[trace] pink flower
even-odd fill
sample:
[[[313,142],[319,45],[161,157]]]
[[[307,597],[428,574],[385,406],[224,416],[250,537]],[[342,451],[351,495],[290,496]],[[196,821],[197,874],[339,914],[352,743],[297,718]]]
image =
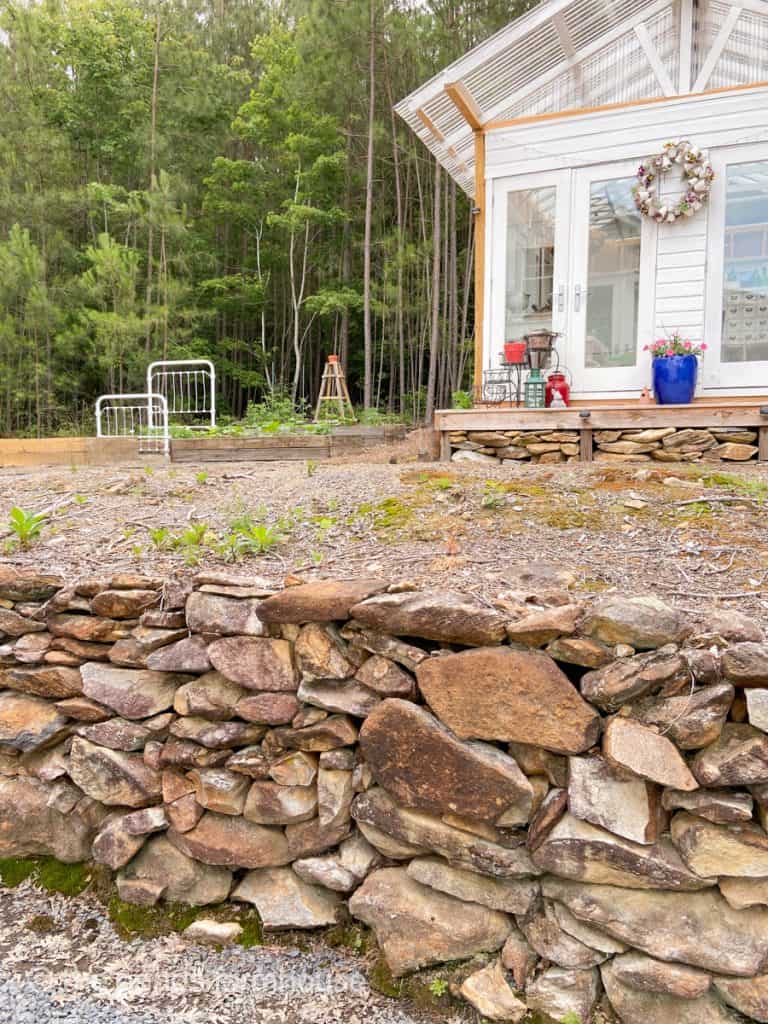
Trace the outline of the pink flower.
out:
[[[700,347],[701,351],[703,351],[707,350],[708,347],[706,343],[702,343],[699,347]]]
[[[675,354],[673,349],[672,348],[668,348],[665,354],[668,356],[672,356]]]
[[[688,340],[687,340],[683,343],[684,347],[684,348],[689,349],[692,347],[692,343]]]
[[[645,345],[643,348],[643,351],[648,351],[649,349],[649,345]]]

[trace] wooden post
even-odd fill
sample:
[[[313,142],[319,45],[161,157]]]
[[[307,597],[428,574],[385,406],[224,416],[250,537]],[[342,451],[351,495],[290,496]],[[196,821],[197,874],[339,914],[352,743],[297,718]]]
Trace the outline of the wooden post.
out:
[[[474,359],[474,389],[476,394],[481,394],[482,389],[485,297],[484,293],[485,283],[485,231],[486,223],[485,198],[486,194],[485,171],[485,149],[486,139],[483,131],[479,130],[475,132],[475,190],[474,200],[477,211],[475,215],[475,330]]]
[[[440,462],[449,462],[451,458],[451,450],[450,437],[448,431],[440,431]]]
[[[588,426],[581,427],[579,436],[580,450],[579,459],[583,462],[593,462],[593,429]]]
[[[760,426],[758,432],[759,441],[758,442],[759,447],[758,456],[758,461],[763,462],[768,462],[768,426]]]

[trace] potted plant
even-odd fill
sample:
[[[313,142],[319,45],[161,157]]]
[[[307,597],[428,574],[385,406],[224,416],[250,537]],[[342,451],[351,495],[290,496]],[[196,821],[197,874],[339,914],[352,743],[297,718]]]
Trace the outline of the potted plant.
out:
[[[678,331],[669,336],[644,347],[644,351],[649,351],[652,357],[652,386],[658,404],[688,404],[692,402],[696,387],[698,368],[698,358],[707,348],[706,344],[697,345],[682,336]]]

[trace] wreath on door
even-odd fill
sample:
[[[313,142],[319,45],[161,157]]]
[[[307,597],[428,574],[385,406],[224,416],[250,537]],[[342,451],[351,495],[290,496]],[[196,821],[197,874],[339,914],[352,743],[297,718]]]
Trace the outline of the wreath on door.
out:
[[[641,213],[658,223],[673,223],[683,217],[690,217],[702,209],[709,197],[715,176],[714,169],[703,151],[686,140],[667,142],[661,152],[642,163],[637,172],[638,183],[633,189],[635,204]],[[681,166],[685,190],[677,202],[660,199],[658,192],[659,180],[675,166]]]

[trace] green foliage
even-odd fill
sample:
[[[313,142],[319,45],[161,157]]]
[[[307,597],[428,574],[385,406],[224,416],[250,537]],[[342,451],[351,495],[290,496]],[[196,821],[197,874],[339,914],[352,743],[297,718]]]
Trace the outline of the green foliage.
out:
[[[473,408],[473,398],[470,392],[463,390],[456,390],[452,392],[451,399],[451,404],[452,408],[461,409],[469,409]]]
[[[0,859],[0,883],[9,888],[16,887],[24,881],[30,879],[46,891],[59,893],[68,896],[76,896],[85,890],[91,881],[92,874],[89,864],[65,864],[53,858],[47,857],[36,859]]]
[[[7,888],[14,888],[33,875],[36,868],[36,861],[29,859],[4,858],[6,859],[0,859],[0,883]]]
[[[318,468],[316,460],[309,459],[306,463],[306,473],[307,477],[311,477],[314,475]]]
[[[15,505],[9,512],[8,527],[15,536],[20,547],[27,549],[38,539],[48,519],[48,514],[28,512]]]
[[[491,510],[497,510],[504,507],[507,501],[507,493],[504,485],[493,481],[487,481],[484,487],[481,502],[481,507]]]
[[[430,993],[439,998],[445,995],[449,987],[449,983],[445,980],[441,978],[434,978],[429,986]]]
[[[198,471],[195,477],[196,483],[200,485],[204,485],[208,480],[209,475],[207,471]]]
[[[152,545],[159,550],[169,550],[173,547],[174,539],[169,528],[165,527],[149,528],[149,535]]]
[[[560,1024],[582,1024],[581,1017],[572,1011],[570,1011],[561,1019]]]

